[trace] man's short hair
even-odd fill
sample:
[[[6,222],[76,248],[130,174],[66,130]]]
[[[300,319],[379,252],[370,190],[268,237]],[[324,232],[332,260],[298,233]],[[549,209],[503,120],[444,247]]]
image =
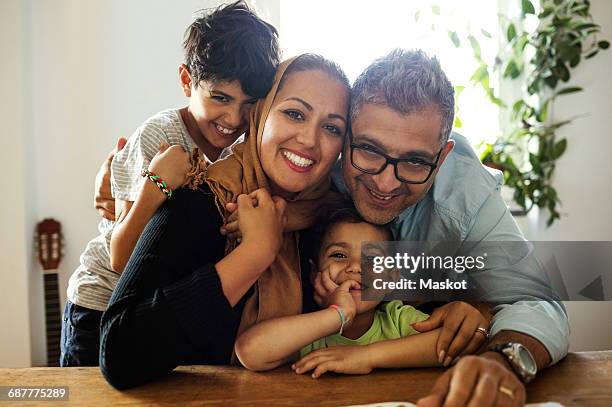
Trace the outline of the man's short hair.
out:
[[[433,106],[438,108],[442,117],[442,123],[440,135],[440,142],[442,147],[447,141],[453,126],[454,114],[454,88],[441,68],[437,58],[428,56],[421,50],[411,50],[395,49],[387,55],[374,61],[356,80],[353,86],[351,98],[350,120],[354,122],[362,106],[369,103],[387,106],[400,113],[407,114],[419,112],[428,107]]]
[[[187,28],[183,44],[186,66],[192,78],[194,88],[203,80],[215,82],[239,80],[244,93],[252,97],[263,98],[271,88],[275,72],[280,62],[280,49],[277,30],[271,25],[260,19],[243,0],[208,10],[203,10],[201,15]]]

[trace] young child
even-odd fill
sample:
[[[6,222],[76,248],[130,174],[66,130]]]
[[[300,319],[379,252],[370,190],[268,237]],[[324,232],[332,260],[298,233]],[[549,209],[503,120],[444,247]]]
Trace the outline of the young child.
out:
[[[60,365],[65,366],[98,365],[100,318],[141,233],[152,215],[171,194],[172,190],[185,184],[192,161],[209,162],[217,160],[247,130],[249,111],[258,99],[264,97],[270,89],[280,57],[276,28],[261,20],[242,0],[204,13],[187,28],[184,43],[185,63],[180,65],[178,71],[182,89],[189,102],[185,108],[165,110],[148,119],[130,138],[125,146],[113,159],[111,183],[115,206],[115,222],[104,219],[99,225],[99,236],[90,241],[80,258],[81,264],[70,278],[62,327]],[[203,153],[203,157],[190,157],[189,152],[196,148]]]
[[[301,359],[291,366],[298,375],[315,369],[311,377],[316,378],[327,371],[352,374],[366,374],[375,368],[419,367],[440,365],[436,353],[436,344],[440,329],[418,334],[410,324],[427,319],[427,315],[399,301],[384,303],[361,300],[361,241],[376,242],[392,240],[391,233],[386,227],[365,222],[352,207],[334,212],[324,226],[316,264],[318,272],[329,268],[329,276],[338,286],[326,300],[327,308],[310,313],[264,321],[244,332],[236,341],[235,351],[242,364],[248,369],[260,371],[271,369],[297,358],[298,351]],[[365,247],[365,255],[380,255],[380,249]]]

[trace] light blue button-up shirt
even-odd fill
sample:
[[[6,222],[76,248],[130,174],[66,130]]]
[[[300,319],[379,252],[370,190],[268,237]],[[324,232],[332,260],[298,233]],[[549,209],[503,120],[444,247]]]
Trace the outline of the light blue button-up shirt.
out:
[[[456,241],[458,249],[462,242],[480,242],[525,241],[524,237],[500,194],[500,189],[503,183],[503,174],[499,171],[483,166],[467,140],[456,132],[450,136],[455,142],[454,148],[439,169],[432,187],[421,201],[403,211],[391,225],[396,240],[415,241]],[[530,253],[519,259],[510,259],[501,249],[498,254],[490,253],[487,259],[487,268],[480,275],[489,282],[499,282],[499,289],[492,289],[485,300],[499,304],[492,309],[494,315],[490,329],[491,336],[503,330],[519,331],[537,339],[547,348],[554,364],[567,354],[569,343],[569,326],[565,309],[560,302],[552,301],[544,295],[540,296],[527,288],[521,295],[521,280],[528,286],[529,275],[536,275],[537,271],[523,273],[525,269],[538,267]],[[340,191],[348,194],[343,180],[340,165],[336,165],[332,174],[333,181]],[[507,284],[520,285],[510,290]]]

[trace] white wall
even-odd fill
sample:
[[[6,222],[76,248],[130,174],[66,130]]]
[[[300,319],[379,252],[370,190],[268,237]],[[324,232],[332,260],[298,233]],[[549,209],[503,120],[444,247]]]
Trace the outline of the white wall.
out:
[[[533,213],[523,223],[523,229],[531,240],[580,241],[612,241],[612,181],[612,83],[610,76],[612,61],[612,52],[608,50],[589,60],[584,60],[572,74],[570,85],[583,87],[586,91],[560,97],[553,112],[555,119],[561,120],[586,113],[586,117],[577,118],[572,124],[560,129],[557,135],[568,138],[568,147],[558,164],[554,182],[562,202],[562,219],[549,228],[545,226],[547,213]],[[566,302],[572,330],[571,351],[612,349],[612,301],[606,302]],[[612,40],[612,3],[608,0],[593,0],[591,10],[594,21],[602,26],[601,39]],[[612,279],[612,270],[604,278]]]
[[[0,320],[3,324],[0,339],[0,366],[28,366],[31,360],[30,339],[30,308],[28,291],[30,278],[39,277],[31,274],[31,243],[32,235],[30,224],[33,206],[31,176],[32,170],[27,165],[32,156],[25,136],[28,126],[26,118],[27,102],[26,95],[28,71],[26,67],[27,53],[27,10],[21,0],[8,0],[0,3],[0,37],[2,53],[2,70],[0,76],[0,89],[2,89],[2,104],[0,108],[3,122],[0,155],[3,169],[4,191],[0,204]]]
[[[93,180],[98,167],[119,135],[128,135],[149,116],[167,107],[180,106],[186,102],[178,85],[176,70],[182,59],[180,40],[193,12],[216,3],[212,0],[183,0],[179,2],[160,0],[55,0],[2,0],[0,4],[0,36],[2,43],[1,108],[3,123],[1,155],[7,189],[1,202],[0,225],[0,320],[5,324],[0,340],[0,367],[44,364],[45,355],[41,276],[32,254],[32,233],[35,223],[46,217],[53,217],[62,222],[65,239],[65,258],[60,267],[61,291],[65,293],[67,279],[78,264],[78,257],[89,239],[95,236],[98,217],[92,206]],[[612,83],[606,76],[612,62],[610,52],[583,64],[573,81],[588,90],[559,103],[556,113],[561,116],[576,110],[592,113],[563,132],[570,138],[570,146],[558,169],[558,185],[567,216],[550,230],[535,227],[532,236],[541,239],[612,240],[612,216],[607,211],[605,199],[611,197],[612,187],[607,180],[612,173],[612,162],[607,155],[612,150],[610,133],[608,129]],[[586,304],[572,305],[570,311],[575,334],[591,333],[579,348],[612,348],[612,333],[608,330],[612,306],[610,302],[604,307],[597,303],[585,313]],[[593,6],[594,19],[604,27],[604,37],[612,40],[612,4],[605,0],[595,0]],[[253,1],[274,24],[278,26],[278,0]],[[598,163],[599,173],[590,172],[586,163]],[[586,316],[594,314],[596,318],[592,323]],[[603,339],[595,343],[595,336]]]

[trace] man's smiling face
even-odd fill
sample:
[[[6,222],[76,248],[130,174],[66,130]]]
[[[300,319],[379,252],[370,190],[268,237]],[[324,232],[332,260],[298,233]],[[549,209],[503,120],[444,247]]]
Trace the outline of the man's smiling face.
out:
[[[405,209],[415,204],[422,199],[431,186],[439,168],[452,148],[454,143],[450,141],[440,150],[440,137],[442,118],[438,108],[432,105],[412,114],[403,114],[385,105],[366,103],[360,107],[357,116],[351,125],[352,131],[352,143],[385,154],[394,158],[416,158],[425,162],[434,163],[439,152],[440,153],[436,168],[426,183],[420,184],[410,184],[399,181],[395,175],[393,165],[389,165],[380,173],[375,175],[367,174],[351,165],[350,141],[345,143],[342,166],[344,179],[356,207],[363,218],[371,223],[382,224],[388,223],[396,217]]]

